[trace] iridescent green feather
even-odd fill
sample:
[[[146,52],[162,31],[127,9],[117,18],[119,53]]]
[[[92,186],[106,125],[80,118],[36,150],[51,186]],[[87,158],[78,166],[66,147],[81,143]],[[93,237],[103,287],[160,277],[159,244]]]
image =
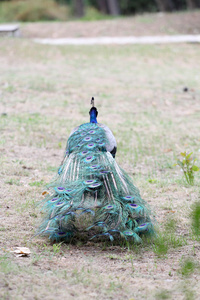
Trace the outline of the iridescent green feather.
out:
[[[110,153],[106,151],[106,144],[108,143],[104,129],[94,123],[87,123],[82,125],[69,137],[63,161],[59,169],[56,177],[48,186],[48,196],[42,201],[42,210],[44,214],[44,219],[38,231],[38,234],[46,235],[53,241],[57,242],[61,240],[68,241],[75,236],[80,229],[77,225],[82,222],[83,216],[88,215],[89,224],[81,224],[87,231],[89,237],[94,238],[101,236],[108,237],[111,241],[115,238],[133,239],[136,243],[141,242],[141,234],[154,234],[154,228],[150,216],[150,211],[148,205],[141,199],[139,191],[133,184],[129,176],[117,164],[115,160]]]

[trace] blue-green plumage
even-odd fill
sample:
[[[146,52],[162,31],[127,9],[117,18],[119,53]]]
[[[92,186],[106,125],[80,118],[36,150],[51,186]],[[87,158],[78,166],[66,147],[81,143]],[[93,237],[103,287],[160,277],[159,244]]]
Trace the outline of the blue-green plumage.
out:
[[[58,241],[63,240],[68,241],[75,236],[80,229],[77,225],[84,216],[89,216],[88,220],[83,224],[90,238],[95,238],[101,236],[108,237],[111,241],[115,238],[122,238],[134,240],[137,243],[141,241],[141,235],[154,232],[153,224],[150,218],[150,211],[145,201],[141,199],[139,191],[133,184],[129,176],[117,164],[112,154],[114,147],[116,153],[116,141],[109,128],[101,124],[97,123],[97,110],[93,106],[90,111],[90,123],[82,124],[73,131],[68,140],[64,158],[56,177],[48,186],[48,195],[42,203],[42,209],[44,213],[44,219],[38,230],[38,234],[46,235],[53,241]]]

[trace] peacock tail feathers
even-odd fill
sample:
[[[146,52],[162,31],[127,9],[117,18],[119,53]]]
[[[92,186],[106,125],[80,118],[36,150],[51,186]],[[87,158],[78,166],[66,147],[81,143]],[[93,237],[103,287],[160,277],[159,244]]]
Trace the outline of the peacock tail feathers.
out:
[[[41,204],[41,208],[44,214],[44,219],[38,230],[38,234],[49,236],[49,240],[58,242],[62,240],[67,241],[71,240],[76,234],[82,230],[87,231],[90,238],[94,238],[103,236],[108,237],[111,241],[115,238],[122,238],[134,240],[137,243],[141,242],[141,236],[144,234],[154,234],[154,228],[150,216],[150,210],[148,206],[141,197],[138,189],[133,185],[132,181],[122,168],[120,168],[111,154],[107,149],[109,142],[104,129],[97,123],[87,123],[80,126],[71,135],[68,140],[63,161],[54,180],[48,186],[48,194]]]

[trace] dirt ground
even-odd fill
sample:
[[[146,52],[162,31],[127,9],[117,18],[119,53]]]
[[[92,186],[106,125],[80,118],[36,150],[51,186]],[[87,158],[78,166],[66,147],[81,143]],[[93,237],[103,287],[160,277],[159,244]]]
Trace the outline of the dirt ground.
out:
[[[199,67],[200,53],[198,44],[165,45],[89,46],[51,46],[35,44],[30,39],[17,39],[1,38],[0,43],[0,121],[1,130],[0,151],[0,234],[0,299],[138,299],[200,299],[200,279],[199,267],[200,255],[200,243],[191,230],[191,213],[194,202],[199,201],[200,172],[195,173],[195,184],[192,186],[186,183],[180,168],[174,166],[178,155],[182,151],[192,152],[197,159],[196,165],[200,165],[200,108]],[[72,128],[87,121],[91,96],[95,97],[99,113],[99,121],[109,126],[116,137],[118,145],[117,161],[132,177],[135,185],[140,189],[142,197],[149,203],[156,216],[159,235],[157,240],[140,246],[132,245],[113,245],[108,242],[98,242],[79,240],[74,244],[52,244],[45,238],[33,236],[41,218],[37,205],[43,198],[42,193],[48,183],[54,175],[61,161],[68,136]],[[24,24],[24,36],[35,37],[36,28],[42,24]],[[28,247],[32,253],[26,257],[18,257],[12,252],[16,247]],[[49,33],[56,24],[46,24],[46,31],[40,33],[42,37]],[[74,36],[77,31],[78,22],[74,22]],[[148,21],[143,27],[150,34]],[[93,30],[93,23],[83,23]],[[102,21],[102,33],[106,26]],[[199,27],[197,23],[191,31]],[[124,35],[132,33],[125,30]],[[171,19],[176,16],[168,15]],[[127,20],[118,20],[123,23]]]
[[[99,21],[85,22],[87,21],[57,22],[30,23],[22,25],[22,36],[30,38],[56,38],[75,37],[79,37],[116,36],[139,36],[162,35],[185,34],[200,34],[200,11],[194,11],[192,12],[181,12],[176,14],[168,13],[159,13],[138,15],[134,17],[121,18]]]

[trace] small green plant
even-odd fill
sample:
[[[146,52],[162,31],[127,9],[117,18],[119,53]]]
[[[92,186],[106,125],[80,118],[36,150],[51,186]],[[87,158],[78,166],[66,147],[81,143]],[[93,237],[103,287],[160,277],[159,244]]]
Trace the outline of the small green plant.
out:
[[[12,179],[10,179],[4,182],[7,184],[11,185],[15,185],[20,186],[21,184],[20,185],[20,180],[14,179],[10,178]]]
[[[153,244],[153,250],[155,254],[159,257],[164,257],[167,253],[169,249],[169,245],[167,239],[166,239],[164,234],[158,234]]]
[[[169,217],[164,225],[164,228],[166,232],[171,233],[175,233],[177,225],[177,223],[176,219],[172,218],[174,217]]]
[[[107,257],[112,260],[123,260],[123,258],[122,257],[115,254],[109,254]]]
[[[42,259],[42,255],[37,253],[33,253],[32,258],[32,264],[35,265]]]
[[[165,224],[164,225],[164,230],[160,232],[158,231],[157,235],[153,242],[153,250],[155,254],[159,257],[166,257],[167,253],[168,253],[169,249],[173,248],[174,249],[180,247],[181,247],[186,244],[186,240],[182,237],[178,236],[176,233],[176,220],[173,218],[169,218]]]
[[[186,276],[187,277],[193,273],[194,273],[194,272],[197,267],[197,263],[192,259],[188,257],[188,258],[185,259],[181,261],[181,266],[179,272],[182,276]]]
[[[13,274],[17,274],[19,270],[18,266],[14,263],[12,262],[10,257],[6,254],[0,257],[0,273],[8,274],[12,273]]]
[[[165,290],[161,290],[157,292],[155,296],[155,299],[170,299],[171,298],[170,293],[169,291]]]
[[[188,154],[186,152],[182,152],[179,154],[183,157],[182,162],[179,158],[174,166],[179,165],[181,169],[182,169],[186,180],[189,185],[194,185],[194,172],[195,172],[199,171],[199,167],[195,165],[195,163],[197,159],[194,159],[191,157],[193,153],[192,152]]]
[[[58,148],[62,149],[62,142],[59,142],[58,144]]]
[[[52,246],[52,248],[49,247],[45,244],[43,245],[46,252],[49,253],[51,259],[60,252],[62,244],[64,243],[62,242],[58,243],[54,243]]]
[[[147,181],[152,184],[158,183],[157,182],[157,180],[155,179],[149,178]]]
[[[39,187],[44,185],[44,180],[40,180],[42,181],[38,181],[30,182],[29,185],[31,186],[35,186]]]
[[[59,252],[61,248],[61,244],[62,246],[63,242],[59,242],[61,243],[55,244],[57,243],[53,244],[53,255],[56,255],[58,252],[59,254]]]
[[[200,238],[200,201],[195,203],[194,203],[191,214],[191,225],[193,234],[198,238]]]
[[[187,281],[189,280],[184,280],[181,289],[182,287],[182,291],[184,295],[184,299],[187,300],[194,300],[198,298],[194,290],[191,289],[191,286],[189,282]]]

